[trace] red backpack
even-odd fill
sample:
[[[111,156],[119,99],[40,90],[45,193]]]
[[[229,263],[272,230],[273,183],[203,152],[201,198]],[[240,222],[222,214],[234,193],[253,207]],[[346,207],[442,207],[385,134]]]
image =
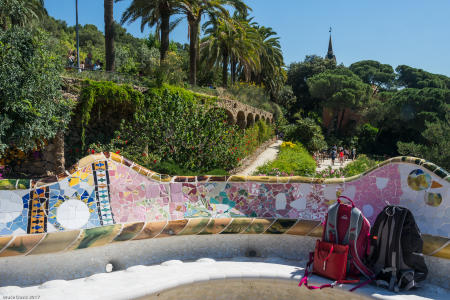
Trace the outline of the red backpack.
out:
[[[366,267],[363,261],[369,253],[370,233],[370,222],[365,218],[360,210],[356,208],[352,200],[344,196],[340,196],[335,204],[330,206],[325,220],[322,241],[317,240],[315,251],[310,254],[310,259],[305,270],[305,274],[301,280],[299,286],[305,285],[310,289],[329,287],[342,283],[356,283],[360,280],[347,280],[348,276],[353,277],[357,277],[362,274],[370,280],[363,285],[369,282],[374,278],[374,273]],[[309,286],[307,279],[310,272],[311,263],[313,266],[312,273],[335,280],[334,284],[327,284],[319,287]],[[351,205],[341,203],[341,198],[349,200]],[[359,289],[360,285],[350,290]]]

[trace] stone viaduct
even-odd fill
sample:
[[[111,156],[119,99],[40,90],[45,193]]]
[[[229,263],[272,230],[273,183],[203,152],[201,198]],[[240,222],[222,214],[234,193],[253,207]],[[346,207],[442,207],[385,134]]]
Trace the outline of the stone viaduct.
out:
[[[224,109],[228,117],[228,124],[237,124],[241,129],[247,128],[251,126],[260,119],[264,121],[269,124],[273,123],[273,114],[268,112],[245,104],[235,100],[227,99],[220,98],[217,103],[219,107]]]

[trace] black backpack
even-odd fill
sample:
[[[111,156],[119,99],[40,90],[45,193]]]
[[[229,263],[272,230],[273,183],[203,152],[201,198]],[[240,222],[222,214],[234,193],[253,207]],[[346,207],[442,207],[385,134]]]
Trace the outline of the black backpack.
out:
[[[368,266],[375,272],[376,276],[375,280],[378,286],[386,286],[392,291],[407,290],[418,286],[418,282],[425,280],[428,272],[422,252],[423,246],[423,241],[419,229],[411,212],[406,208],[397,206],[387,205],[377,217],[375,222],[371,230],[370,252],[368,260]]]

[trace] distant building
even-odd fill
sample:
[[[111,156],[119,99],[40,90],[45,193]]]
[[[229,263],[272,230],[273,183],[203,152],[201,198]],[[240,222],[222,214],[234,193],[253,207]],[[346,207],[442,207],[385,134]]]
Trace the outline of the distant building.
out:
[[[332,42],[331,31],[331,27],[329,33],[330,31],[329,44],[327,54],[326,53],[325,59],[329,59],[334,61],[336,64],[336,58],[333,51]]]

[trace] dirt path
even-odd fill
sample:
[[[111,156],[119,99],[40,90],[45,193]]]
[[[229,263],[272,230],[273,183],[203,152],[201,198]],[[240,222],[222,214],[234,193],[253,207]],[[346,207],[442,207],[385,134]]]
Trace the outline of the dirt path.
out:
[[[276,141],[276,142],[272,144],[264,151],[246,168],[242,171],[239,172],[240,175],[252,175],[254,171],[255,172],[258,167],[263,165],[267,162],[276,159],[277,156],[279,151],[280,146],[282,143],[281,139]]]

